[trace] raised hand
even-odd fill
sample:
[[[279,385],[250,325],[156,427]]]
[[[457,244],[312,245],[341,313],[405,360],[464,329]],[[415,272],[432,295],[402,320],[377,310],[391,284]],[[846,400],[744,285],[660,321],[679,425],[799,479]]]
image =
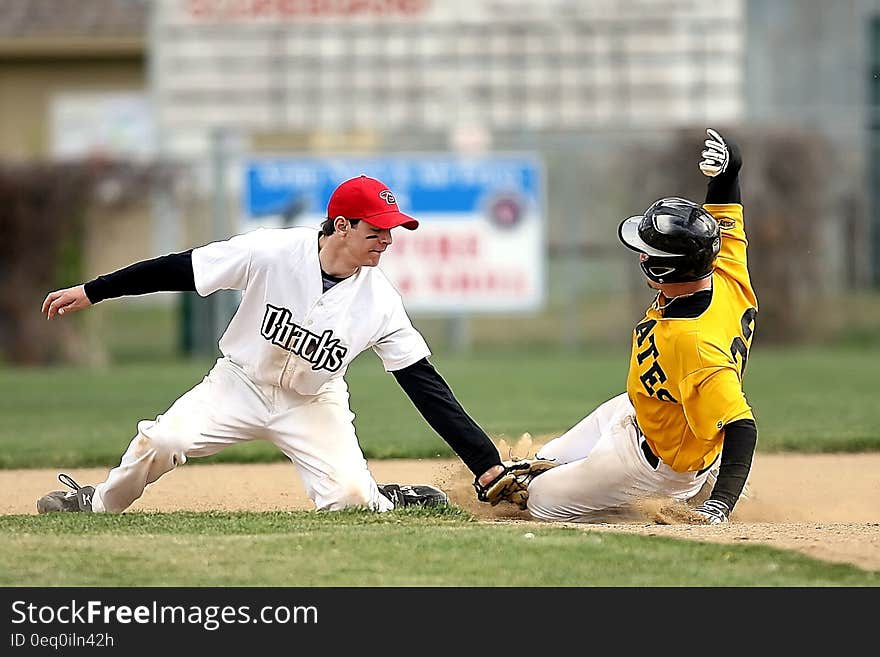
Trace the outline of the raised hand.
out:
[[[725,141],[717,131],[710,128],[706,130],[709,137],[704,142],[706,150],[702,151],[702,159],[698,165],[703,174],[709,177],[715,177],[726,170],[730,161],[730,152],[728,146]]]

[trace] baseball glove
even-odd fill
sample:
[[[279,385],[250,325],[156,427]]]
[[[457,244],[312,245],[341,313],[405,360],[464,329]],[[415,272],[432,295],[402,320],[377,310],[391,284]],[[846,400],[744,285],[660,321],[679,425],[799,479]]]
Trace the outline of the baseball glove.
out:
[[[548,460],[535,458],[503,462],[504,471],[492,481],[485,485],[481,485],[478,480],[473,481],[479,501],[487,502],[494,506],[503,501],[509,502],[525,510],[528,498],[528,486],[535,477],[556,466],[555,462]]]

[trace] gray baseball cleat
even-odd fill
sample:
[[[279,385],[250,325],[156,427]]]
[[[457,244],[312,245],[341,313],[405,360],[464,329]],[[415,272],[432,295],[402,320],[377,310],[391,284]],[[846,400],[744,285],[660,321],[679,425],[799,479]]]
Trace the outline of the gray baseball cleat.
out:
[[[378,486],[380,492],[394,503],[395,507],[400,507],[417,505],[434,507],[448,505],[448,496],[441,489],[426,485],[409,485],[386,484]]]
[[[38,513],[42,514],[53,512],[92,512],[92,501],[95,491],[94,486],[81,486],[68,475],[63,473],[58,475],[59,481],[72,489],[71,491],[53,491],[40,498],[36,504]]]

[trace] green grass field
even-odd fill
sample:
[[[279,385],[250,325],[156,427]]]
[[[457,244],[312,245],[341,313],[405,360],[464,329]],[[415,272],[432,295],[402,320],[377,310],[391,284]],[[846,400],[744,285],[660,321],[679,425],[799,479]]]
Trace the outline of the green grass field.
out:
[[[401,510],[380,516],[367,513],[131,513],[113,516],[56,515],[0,517],[0,586],[515,586],[878,586],[880,574],[753,545],[716,545],[645,536],[607,534],[554,526],[540,526],[529,540],[517,525],[479,523],[455,506],[442,512]],[[202,377],[212,363],[165,361],[108,368],[0,369],[0,468],[115,466],[141,418],[153,418]],[[876,373],[880,351],[814,348],[781,350],[755,349],[750,358],[745,387],[759,422],[759,450],[817,452],[879,450],[880,434],[876,422]],[[561,433],[604,400],[623,390],[626,353],[547,353],[500,351],[458,356],[441,354],[432,359],[467,409],[493,437],[515,441],[525,430],[536,436]],[[450,449],[431,431],[372,353],[356,360],[348,377],[361,442],[369,458],[452,456]],[[230,449],[208,461],[262,461],[282,458],[269,445],[253,444]]]
[[[212,364],[208,361],[186,362],[167,361],[107,368],[0,369],[0,468],[114,466],[135,432],[137,420],[154,418],[203,377]],[[744,387],[758,419],[760,451],[849,452],[880,450],[880,430],[876,424],[878,351],[812,348],[783,350],[755,349],[750,359]],[[467,355],[437,355],[433,361],[465,407],[490,435],[515,440],[525,431],[535,436],[562,433],[606,399],[623,390],[627,355],[623,353],[575,353],[505,351]],[[365,353],[351,366],[348,378],[359,437],[368,458],[453,456],[451,450],[432,432],[373,353]],[[206,461],[266,461],[283,458],[269,445],[257,443],[232,448]]]
[[[98,515],[0,516],[0,586],[411,586],[422,587],[501,586],[583,587],[606,586],[675,586],[848,587],[880,585],[880,573],[863,571],[850,566],[826,564],[806,557],[761,546],[738,547],[598,532],[546,525],[539,528],[479,523],[457,508],[441,510],[404,509],[381,515],[359,511],[328,513],[199,513]]]

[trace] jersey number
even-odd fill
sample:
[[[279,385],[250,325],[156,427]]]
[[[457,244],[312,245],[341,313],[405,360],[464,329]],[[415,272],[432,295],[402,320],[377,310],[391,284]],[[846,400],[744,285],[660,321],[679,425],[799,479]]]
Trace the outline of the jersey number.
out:
[[[748,358],[748,351],[752,336],[754,324],[757,312],[755,308],[748,308],[741,317],[741,326],[743,337],[736,336],[731,343],[730,350],[734,361],[740,360],[740,369],[739,376],[742,381]]]

